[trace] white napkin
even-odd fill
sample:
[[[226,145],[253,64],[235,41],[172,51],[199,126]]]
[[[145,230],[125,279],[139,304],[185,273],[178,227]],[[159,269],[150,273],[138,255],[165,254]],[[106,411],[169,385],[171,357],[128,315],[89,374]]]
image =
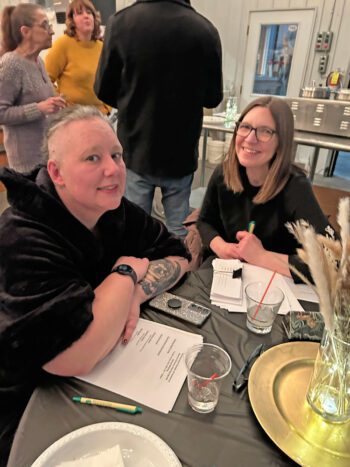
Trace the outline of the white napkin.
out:
[[[121,446],[117,445],[113,447],[99,452],[99,453],[86,457],[78,459],[71,461],[67,461],[59,464],[58,467],[125,467],[124,464],[120,447]]]

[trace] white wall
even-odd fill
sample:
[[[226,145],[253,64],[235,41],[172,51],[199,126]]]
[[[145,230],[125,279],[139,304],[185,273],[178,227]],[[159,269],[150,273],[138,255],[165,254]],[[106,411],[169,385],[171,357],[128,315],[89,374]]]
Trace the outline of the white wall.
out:
[[[334,44],[331,65],[332,69],[339,67],[345,70],[346,74],[345,84],[348,85],[350,80],[350,54],[349,50],[350,46],[350,0],[344,0],[343,3],[342,8],[338,7],[336,11],[335,17],[335,21],[337,21],[338,33]],[[332,30],[336,29],[334,24],[334,28],[332,25]]]
[[[281,10],[286,9],[286,16],[288,13],[288,9],[315,8],[316,14],[315,25],[313,33],[313,45],[318,31],[330,30],[334,32],[333,42],[330,53],[327,72],[339,66],[345,71],[349,69],[350,65],[349,45],[350,41],[350,0],[223,0],[219,2],[212,0],[192,0],[191,3],[194,8],[208,18],[218,29],[221,37],[223,48],[223,63],[224,79],[236,79],[236,86],[240,86],[243,74],[244,54],[249,16],[249,11],[266,10]],[[325,80],[326,75],[321,76],[318,71],[318,63],[319,55],[311,49],[305,77],[305,82],[300,84],[301,86],[309,84],[314,79],[318,82]]]
[[[132,4],[136,0],[116,0],[116,11],[118,11]]]
[[[350,0],[191,0],[192,6],[200,13],[207,17],[217,28],[221,38],[223,49],[223,65],[224,81],[234,81],[237,94],[242,82],[246,41],[249,18],[249,11],[285,9],[287,15],[289,9],[315,8],[316,14],[315,25],[313,33],[314,37],[312,44],[314,44],[317,31],[330,30],[334,32],[333,42],[329,56],[327,71],[325,75],[321,76],[318,71],[318,65],[319,55],[312,50],[307,60],[307,67],[304,82],[300,83],[300,87],[310,84],[313,79],[318,83],[324,81],[329,71],[339,67],[347,73],[345,80],[346,84],[349,82],[350,62],[349,46],[350,42]],[[321,151],[320,160],[316,171],[320,171],[325,164],[328,157],[328,151]],[[121,9],[132,4],[135,0],[116,0],[116,9]],[[0,9],[7,5],[20,3],[20,0],[0,0]],[[56,25],[55,30],[55,37],[64,32],[64,25]],[[310,150],[304,152],[305,159]]]
[[[0,11],[6,6],[16,5],[20,3],[35,3],[35,0],[0,0]]]
[[[286,10],[286,16],[290,9],[314,8],[316,13],[312,44],[309,56],[307,58],[307,64],[304,82],[300,83],[300,87],[310,84],[313,79],[317,83],[324,82],[329,71],[339,67],[345,72],[346,76],[344,80],[346,84],[349,82],[350,62],[349,46],[350,42],[350,0],[220,0],[220,2],[212,0],[192,0],[191,3],[194,8],[205,16],[216,26],[220,33],[223,49],[223,66],[224,80],[234,80],[236,89],[238,92],[242,83],[248,22],[249,22],[249,11],[268,10]],[[318,31],[326,31],[329,30],[334,31],[333,41],[329,56],[328,66],[325,75],[320,75],[318,71],[319,53],[315,53],[313,49]],[[321,150],[316,172],[322,172],[329,160],[329,151]],[[303,148],[297,152],[302,161],[306,161],[312,152],[312,148]]]
[[[240,48],[240,39],[242,32],[242,23],[241,18],[244,1],[240,0],[220,0],[220,2],[216,2],[212,0],[191,0],[191,4],[197,11],[205,16],[215,25],[219,32],[221,38],[223,53],[223,72],[225,80],[232,80],[238,86],[237,73],[239,63],[238,62],[239,56],[238,52]]]
[[[350,0],[191,0],[192,6],[214,23],[220,34],[223,47],[223,66],[224,78],[228,80],[234,80],[238,89],[241,83],[244,61],[244,54],[249,14],[250,10],[286,9],[288,15],[288,9],[316,7],[315,36],[317,31],[331,29],[334,33],[334,37],[327,71],[338,67],[350,72],[350,56],[349,52],[350,34]],[[318,55],[312,52],[308,65],[305,80],[300,86],[308,84],[314,79],[318,82],[325,78],[318,74]],[[0,0],[0,11],[4,6],[26,2],[35,3],[35,0]],[[116,0],[116,9],[121,9],[132,4],[135,0]],[[61,32],[62,26],[58,25],[57,32]],[[60,0],[65,4],[68,0]]]

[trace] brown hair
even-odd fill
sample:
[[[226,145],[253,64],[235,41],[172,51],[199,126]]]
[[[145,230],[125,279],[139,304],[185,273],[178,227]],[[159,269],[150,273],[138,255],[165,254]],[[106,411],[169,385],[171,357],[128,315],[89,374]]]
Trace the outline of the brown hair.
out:
[[[20,4],[16,6],[8,6],[3,9],[1,17],[1,30],[2,34],[1,53],[2,54],[9,51],[15,50],[20,43],[22,42],[23,38],[21,31],[21,27],[24,26],[32,27],[35,22],[36,16],[36,12],[42,9],[41,5],[26,3],[24,4]]]
[[[261,204],[265,203],[276,196],[285,186],[289,178],[292,165],[292,151],[293,145],[294,123],[293,115],[289,106],[284,100],[276,97],[267,96],[258,98],[249,104],[241,114],[237,124],[241,122],[250,110],[259,106],[269,109],[276,125],[276,131],[278,138],[278,146],[275,154],[270,163],[270,167],[266,179],[257,194],[252,201],[257,204]],[[240,165],[238,159],[235,148],[236,134],[235,130],[226,159],[223,164],[224,180],[227,187],[236,193],[243,192],[243,186],[239,170]]]
[[[89,9],[92,13],[94,17],[94,27],[91,39],[96,40],[100,38],[101,32],[100,30],[101,18],[100,14],[97,11],[92,3],[88,0],[72,0],[70,4],[68,5],[66,13],[66,27],[65,34],[71,37],[76,37],[76,28],[73,17],[74,13],[78,10],[82,8]]]

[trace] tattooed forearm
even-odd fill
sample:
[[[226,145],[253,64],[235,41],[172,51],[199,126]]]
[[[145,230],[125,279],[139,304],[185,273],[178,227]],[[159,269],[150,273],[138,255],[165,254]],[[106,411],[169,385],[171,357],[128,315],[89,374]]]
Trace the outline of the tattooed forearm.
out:
[[[147,272],[144,278],[139,282],[145,294],[149,297],[157,295],[173,286],[180,276],[181,270],[180,265],[178,261],[171,261],[168,259],[161,259],[159,260],[151,261]]]

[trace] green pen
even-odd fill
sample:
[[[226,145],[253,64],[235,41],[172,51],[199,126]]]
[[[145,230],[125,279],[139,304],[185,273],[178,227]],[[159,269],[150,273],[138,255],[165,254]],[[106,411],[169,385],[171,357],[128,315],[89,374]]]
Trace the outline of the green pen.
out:
[[[253,233],[255,228],[255,223],[256,225],[255,221],[250,221],[248,225],[248,229],[247,229],[249,233]]]
[[[76,402],[83,404],[93,405],[112,408],[118,411],[127,413],[131,414],[142,413],[142,408],[138,406],[124,404],[108,401],[96,399],[88,398],[80,396],[73,396],[72,399],[75,403]]]

